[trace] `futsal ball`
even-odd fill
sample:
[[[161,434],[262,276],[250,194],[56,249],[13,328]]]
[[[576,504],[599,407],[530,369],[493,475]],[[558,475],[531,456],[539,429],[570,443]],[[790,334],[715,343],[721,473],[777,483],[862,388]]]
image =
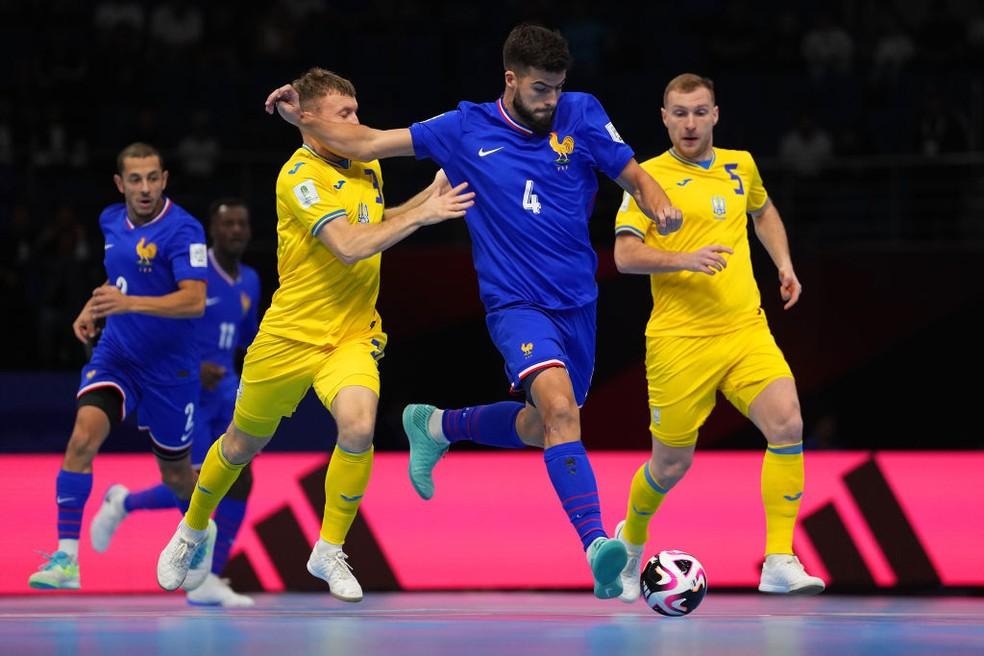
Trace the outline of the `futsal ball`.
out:
[[[692,554],[676,550],[665,550],[652,557],[643,569],[641,576],[641,588],[642,594],[649,606],[655,611],[666,616],[682,616],[691,613],[699,606],[707,591],[707,579],[703,566]]]

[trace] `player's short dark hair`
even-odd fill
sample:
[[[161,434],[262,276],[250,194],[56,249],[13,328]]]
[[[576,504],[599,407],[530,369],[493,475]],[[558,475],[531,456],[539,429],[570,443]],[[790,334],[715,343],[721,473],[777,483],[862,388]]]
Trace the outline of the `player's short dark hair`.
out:
[[[524,22],[512,29],[503,46],[503,65],[506,70],[522,73],[531,68],[536,68],[552,73],[566,72],[570,67],[572,60],[567,41],[558,30],[551,30],[543,26]]]
[[[165,169],[163,157],[156,148],[148,144],[141,142],[134,142],[127,146],[118,154],[116,162],[118,174],[122,175],[124,171],[124,160],[128,158],[136,158],[157,157],[160,163],[161,171]]]
[[[319,67],[313,67],[291,83],[296,90],[301,102],[316,99],[328,95],[334,94],[356,98],[356,91],[354,85],[348,80],[335,73]]]
[[[214,221],[223,206],[230,207],[243,207],[248,211],[249,207],[245,200],[237,197],[227,197],[223,198],[220,198],[212,202],[208,209],[208,215],[210,224]]]
[[[699,88],[705,88],[710,92],[712,104],[716,103],[715,97],[714,82],[709,78],[691,73],[684,73],[673,78],[667,85],[664,91],[663,98],[663,106],[665,107],[667,103],[668,94],[672,91],[687,93],[691,92]]]

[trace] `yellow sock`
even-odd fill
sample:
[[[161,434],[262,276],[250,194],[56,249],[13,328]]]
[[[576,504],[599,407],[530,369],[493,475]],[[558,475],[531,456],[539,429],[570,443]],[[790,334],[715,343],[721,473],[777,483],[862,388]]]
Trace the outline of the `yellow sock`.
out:
[[[210,448],[202,465],[197,484],[190,501],[189,509],[185,516],[185,521],[192,529],[203,530],[207,527],[209,519],[217,506],[238,477],[245,464],[235,465],[227,461],[222,454],[221,446],[225,436],[224,433]]]
[[[333,544],[343,544],[346,536],[352,524],[369,481],[372,468],[374,451],[372,447],[367,451],[360,453],[351,453],[343,450],[336,445],[329,464],[325,479],[326,499],[322,527],[320,534],[322,539]]]
[[[629,543],[640,545],[647,541],[648,533],[648,526],[651,518],[662,502],[669,490],[662,487],[652,476],[649,469],[648,461],[637,470],[631,482],[629,500],[626,518],[622,533],[622,537]]]
[[[761,491],[766,520],[766,554],[793,554],[793,533],[804,487],[804,462],[802,441],[795,444],[776,447],[769,446],[764,456],[761,475]]]

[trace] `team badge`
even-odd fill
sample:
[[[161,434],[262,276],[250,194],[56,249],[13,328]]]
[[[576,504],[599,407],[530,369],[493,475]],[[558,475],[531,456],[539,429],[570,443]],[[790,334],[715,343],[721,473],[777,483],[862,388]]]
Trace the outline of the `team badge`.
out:
[[[97,370],[94,369],[89,371],[85,374],[86,380],[90,380],[96,375],[97,371]]]
[[[359,203],[358,212],[358,223],[365,224],[370,222],[370,218],[368,208],[365,203]]]
[[[240,298],[243,316],[245,316],[249,311],[251,307],[251,300],[249,296],[246,292],[242,291],[240,293]]]
[[[712,211],[716,219],[724,219],[727,213],[726,206],[726,201],[723,196],[715,195],[711,197]]]
[[[661,422],[661,409],[657,407],[652,407],[652,421],[654,425],[658,426]]]
[[[158,248],[154,242],[146,243],[146,238],[142,236],[140,240],[136,245],[135,249],[138,257],[137,261],[138,269],[143,272],[150,272],[152,265],[152,261],[156,256]]]
[[[549,142],[550,147],[558,156],[555,162],[559,167],[565,167],[569,162],[569,155],[574,151],[575,145],[573,137],[569,135],[560,140],[556,132],[551,132]]]
[[[529,343],[521,343],[521,349],[524,355],[524,357],[528,358],[532,356],[533,348],[533,343],[531,342]]]

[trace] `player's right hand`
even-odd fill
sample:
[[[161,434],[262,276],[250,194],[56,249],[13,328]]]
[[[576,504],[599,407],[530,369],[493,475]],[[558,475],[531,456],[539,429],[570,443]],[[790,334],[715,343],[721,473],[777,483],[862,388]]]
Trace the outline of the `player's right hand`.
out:
[[[716,272],[721,271],[727,266],[727,262],[723,254],[733,254],[733,249],[729,247],[721,245],[709,245],[701,248],[689,254],[684,269],[688,271],[708,274],[713,276]]]
[[[288,84],[278,88],[269,94],[265,102],[265,111],[271,115],[275,108],[282,118],[292,125],[296,126],[300,123],[301,110],[299,100],[299,95],[292,85]]]
[[[682,227],[683,219],[682,210],[671,205],[666,205],[661,207],[657,208],[656,215],[657,233],[663,236],[665,236],[677,231]]]
[[[207,361],[203,361],[200,366],[200,382],[202,387],[208,391],[214,391],[221,379],[226,375],[227,368],[219,364]]]

